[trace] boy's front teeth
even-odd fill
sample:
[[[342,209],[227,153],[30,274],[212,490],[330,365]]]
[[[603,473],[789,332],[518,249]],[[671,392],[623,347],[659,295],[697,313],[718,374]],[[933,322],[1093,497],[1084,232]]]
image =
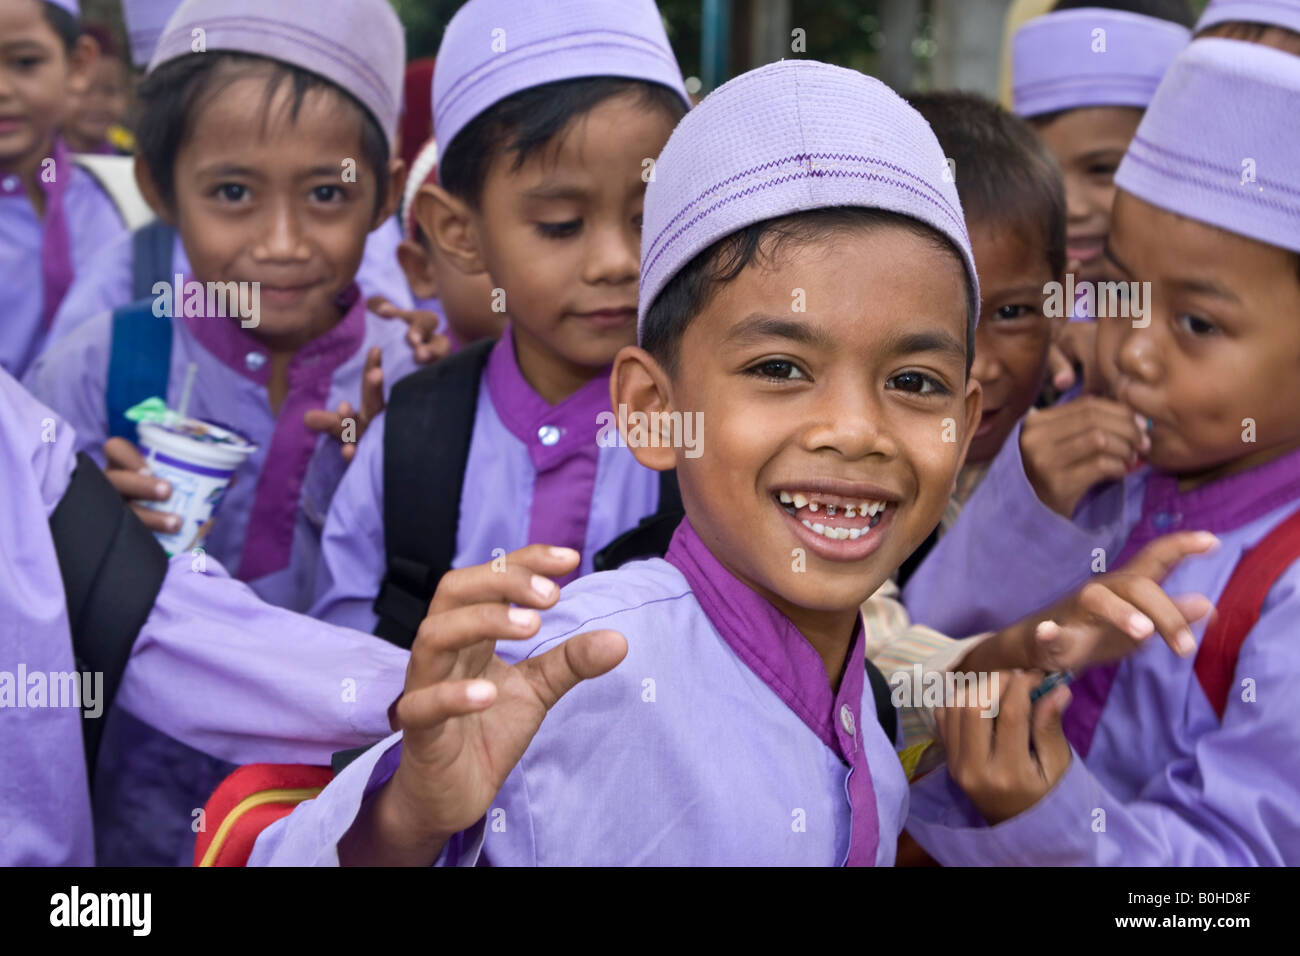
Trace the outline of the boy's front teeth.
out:
[[[875,517],[886,509],[887,502],[869,500],[847,505],[834,505],[821,503],[803,494],[781,491],[778,496],[781,503],[791,507],[796,511],[806,508],[812,513],[816,513],[824,506],[829,517],[836,517],[842,508],[844,517]]]
[[[827,527],[820,523],[813,523],[806,519],[801,524],[817,533],[832,540],[855,540],[869,529],[839,527],[835,528]]]

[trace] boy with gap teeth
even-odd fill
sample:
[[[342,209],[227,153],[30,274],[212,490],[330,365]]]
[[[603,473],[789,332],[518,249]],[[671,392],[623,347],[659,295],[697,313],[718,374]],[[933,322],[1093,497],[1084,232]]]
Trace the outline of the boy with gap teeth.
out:
[[[979,385],[969,377],[970,345],[979,297],[960,205],[933,134],[918,113],[874,78],[813,61],[783,61],[743,75],[714,92],[681,122],[661,154],[647,194],[637,346],[620,351],[610,383],[612,402],[646,414],[699,411],[708,430],[706,453],[694,459],[671,447],[636,447],[638,460],[656,470],[677,467],[686,514],[665,556],[574,581],[545,620],[525,610],[493,641],[441,638],[412,663],[397,713],[405,732],[357,759],[321,795],[263,833],[251,862],[278,864],[728,864],[891,865],[907,806],[906,782],[893,746],[875,720],[864,668],[858,607],[938,521],[980,409]],[[1025,629],[1009,630],[976,646],[968,659],[1030,663]],[[1131,582],[1115,575],[1110,586],[1146,603],[1153,614],[1171,610],[1164,595],[1139,597]],[[809,292],[808,312],[791,313],[791,289]],[[941,441],[943,418],[958,421],[958,442]],[[1063,604],[1061,620],[1083,620]]]

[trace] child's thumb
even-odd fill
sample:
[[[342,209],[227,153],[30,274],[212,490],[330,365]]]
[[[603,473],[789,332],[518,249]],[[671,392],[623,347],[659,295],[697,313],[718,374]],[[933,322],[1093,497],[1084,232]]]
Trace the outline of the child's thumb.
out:
[[[1070,747],[1065,736],[1062,721],[1063,714],[1072,698],[1068,685],[1060,684],[1049,692],[1035,704],[1031,722],[1031,733],[1033,744],[1041,762],[1051,778],[1055,780],[1069,763]]]

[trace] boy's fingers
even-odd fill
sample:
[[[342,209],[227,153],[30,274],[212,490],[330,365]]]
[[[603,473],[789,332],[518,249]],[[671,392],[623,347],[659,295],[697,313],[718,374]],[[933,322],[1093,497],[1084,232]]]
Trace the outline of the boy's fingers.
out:
[[[343,424],[343,416],[338,412],[331,412],[324,409],[311,409],[304,414],[304,425],[313,431],[324,432],[336,437],[341,437]]]
[[[996,719],[979,716],[979,711],[974,711],[975,719],[988,726],[988,730],[980,732],[988,738],[988,751],[990,758],[996,759],[1000,755],[1007,755],[1012,759],[1018,759],[1020,754],[1028,752],[1030,739],[1029,714],[1030,707],[1029,698],[1030,691],[1043,679],[1044,674],[1038,670],[1010,672],[1002,671],[997,673],[998,702]],[[992,732],[996,720],[996,733]]]
[[[147,468],[147,463],[137,447],[126,439],[119,437],[114,437],[107,440],[103,446],[107,467],[112,468],[118,468],[133,472],[138,472]]]
[[[1034,750],[1045,775],[1051,780],[1058,780],[1068,767],[1071,759],[1071,749],[1062,727],[1062,716],[1071,699],[1069,687],[1065,684],[1058,684],[1034,705],[1032,716],[1032,739]]]
[[[540,627],[541,619],[537,611],[524,608],[512,608],[502,603],[481,603],[448,610],[422,624],[418,637],[421,649],[427,648],[435,653],[457,652],[484,641],[511,640],[525,639],[535,634]]]
[[[1128,437],[1102,428],[1090,428],[1078,433],[1061,443],[1059,451],[1059,460],[1067,467],[1079,463],[1106,457],[1112,457],[1124,463],[1128,462],[1138,450],[1137,446],[1130,441]]]
[[[440,682],[405,693],[399,699],[396,707],[400,726],[404,731],[417,730],[428,731],[452,718],[483,711],[495,702],[498,690],[491,681],[479,679],[465,679]]]
[[[549,710],[560,698],[582,680],[594,678],[610,671],[623,660],[627,652],[627,641],[620,632],[609,630],[597,630],[578,635],[536,657],[528,658],[516,665],[516,669],[528,680],[544,706]]]
[[[1186,557],[1215,549],[1219,543],[1219,539],[1209,532],[1189,531],[1165,535],[1150,542],[1118,570],[1122,572],[1149,578],[1157,582],[1162,581],[1175,566]]]
[[[133,471],[110,469],[104,473],[111,484],[121,497],[130,500],[165,501],[169,499],[171,494],[171,486],[167,481],[150,475],[140,474]]]
[[[1079,623],[1090,624],[1094,621],[1119,631],[1135,641],[1143,641],[1157,630],[1156,622],[1143,608],[1101,581],[1095,580],[1084,585],[1079,594],[1079,604],[1082,610],[1090,616],[1090,620]]]
[[[1061,392],[1068,390],[1075,382],[1076,374],[1072,363],[1065,353],[1057,344],[1053,343],[1049,349],[1048,358],[1049,375],[1054,387]]]
[[[1188,622],[1178,605],[1151,578],[1123,576],[1117,586],[1123,589],[1128,600],[1153,622],[1155,629],[1174,652],[1180,656],[1187,656],[1195,651],[1196,643]]]
[[[440,581],[429,608],[429,614],[440,613],[455,607],[494,601],[518,604],[526,607],[549,608],[558,598],[560,587],[548,578],[561,576],[573,570],[579,563],[580,555],[572,549],[533,544],[488,563],[449,571]]]
[[[153,510],[137,504],[131,503],[130,508],[148,529],[154,532],[165,533],[173,533],[179,530],[181,523],[180,515]]]

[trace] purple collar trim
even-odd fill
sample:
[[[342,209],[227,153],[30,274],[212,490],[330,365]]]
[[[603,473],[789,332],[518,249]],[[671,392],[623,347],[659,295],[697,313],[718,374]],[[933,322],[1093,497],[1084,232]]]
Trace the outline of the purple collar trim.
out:
[[[1186,492],[1179,492],[1177,476],[1152,470],[1147,477],[1140,518],[1131,531],[1116,567],[1146,543],[1163,534],[1184,530],[1207,531],[1217,534],[1229,532],[1261,517],[1289,502],[1300,499],[1300,448],[1257,467],[1206,484]]]
[[[572,453],[566,438],[576,438],[594,447],[599,426],[596,416],[609,409],[609,369],[605,370],[557,405],[551,406],[528,384],[519,368],[511,330],[509,326],[488,357],[485,373],[489,396],[498,415],[509,431],[528,447],[536,468],[545,468],[562,453]],[[544,429],[558,428],[560,440],[544,446],[539,440]]]
[[[861,618],[856,623],[838,693],[833,693],[821,657],[787,617],[764,598],[736,578],[715,557],[694,530],[688,518],[681,521],[664,558],[683,574],[711,624],[739,657],[840,759],[851,766],[847,787],[854,816],[847,864],[874,865],[879,837],[879,823],[871,777],[860,735],[864,720],[876,720],[875,713],[861,714],[866,675]]]
[[[359,287],[354,283],[338,295],[339,304],[346,312],[335,326],[300,349],[290,362],[289,373],[291,388],[295,383],[323,374],[327,376],[360,346],[365,334],[365,310]],[[239,320],[220,316],[191,315],[185,312],[183,319],[189,331],[207,351],[228,367],[256,384],[267,385],[270,375],[270,350],[255,337],[240,326]],[[186,274],[182,281],[187,285],[195,277]]]

